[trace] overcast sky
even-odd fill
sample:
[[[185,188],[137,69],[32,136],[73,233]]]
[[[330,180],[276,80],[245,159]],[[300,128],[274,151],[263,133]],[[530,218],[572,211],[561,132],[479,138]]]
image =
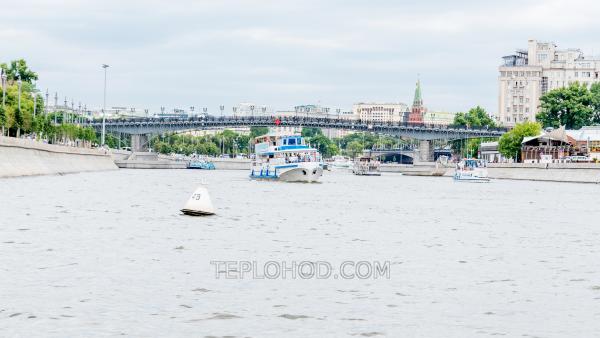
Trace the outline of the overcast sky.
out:
[[[214,0],[128,1],[124,0],[70,1],[19,0],[3,2],[0,11],[0,62],[25,57],[33,70],[39,73],[39,88],[86,103],[90,106],[101,106],[103,81],[102,62],[110,65],[108,76],[108,106],[132,106],[154,110],[163,105],[168,108],[207,107],[213,111],[222,103],[231,111],[231,106],[245,101],[278,109],[288,109],[295,105],[317,103],[335,108],[349,109],[354,102],[377,101],[411,103],[417,74],[421,77],[425,105],[434,110],[461,111],[478,104],[493,112],[497,110],[497,69],[502,56],[527,45],[528,38],[554,41],[561,47],[578,47],[589,53],[600,54],[600,0],[445,1],[317,0],[288,1],[282,0]]]

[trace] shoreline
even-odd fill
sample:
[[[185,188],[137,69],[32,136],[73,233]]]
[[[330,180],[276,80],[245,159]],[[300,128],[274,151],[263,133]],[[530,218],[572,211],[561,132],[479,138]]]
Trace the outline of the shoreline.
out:
[[[0,178],[6,178],[49,175],[60,175],[80,172],[114,170],[118,169],[108,151],[104,150],[72,147],[59,145],[48,144],[28,139],[21,139],[6,137],[0,137]]]

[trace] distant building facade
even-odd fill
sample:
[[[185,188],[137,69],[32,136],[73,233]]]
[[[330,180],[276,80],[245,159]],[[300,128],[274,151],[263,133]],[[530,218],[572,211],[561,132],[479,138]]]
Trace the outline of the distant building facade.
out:
[[[320,105],[308,104],[310,105],[303,105],[295,106],[294,110],[280,111],[275,112],[274,115],[280,117],[302,117],[325,118],[331,118],[350,119],[354,118],[352,112],[344,111],[337,109],[333,110],[329,107],[325,107]],[[325,136],[332,138],[342,137],[352,132],[351,131],[345,130],[326,128],[322,128],[322,131]],[[285,132],[291,134],[301,133],[302,127],[277,127],[280,132]]]
[[[408,107],[405,103],[375,103],[357,103],[353,105],[352,112],[355,118],[363,121],[387,123],[392,122],[394,123],[403,122],[403,118],[407,111]]]
[[[573,83],[577,82],[589,85],[600,81],[600,58],[585,56],[580,49],[558,49],[556,44],[552,42],[539,42],[535,40],[529,40],[527,50],[517,50],[514,54],[503,57],[505,63],[499,67],[499,89],[498,122],[505,125],[512,125],[526,121],[534,121],[540,105],[540,97],[550,90],[568,86]]]
[[[453,123],[457,113],[449,112],[426,111],[423,115],[423,123],[428,124],[445,125],[449,125]]]

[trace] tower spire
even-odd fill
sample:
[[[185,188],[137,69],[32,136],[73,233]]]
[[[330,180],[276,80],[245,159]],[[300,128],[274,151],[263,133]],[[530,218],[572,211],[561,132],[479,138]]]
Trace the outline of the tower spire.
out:
[[[422,95],[420,80],[420,75],[418,75],[415,92],[413,104],[415,106],[422,106],[423,102]]]
[[[412,109],[408,117],[408,123],[423,124],[423,116],[426,110],[423,104],[422,92],[421,87],[420,78],[420,74],[418,74],[416,85],[415,92]]]

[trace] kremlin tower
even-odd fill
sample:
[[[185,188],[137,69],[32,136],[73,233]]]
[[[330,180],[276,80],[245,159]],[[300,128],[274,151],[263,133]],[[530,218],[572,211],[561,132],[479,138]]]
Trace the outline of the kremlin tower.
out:
[[[427,109],[423,106],[423,102],[421,90],[420,80],[418,78],[416,85],[415,94],[413,103],[412,108],[409,114],[408,119],[408,123],[423,124],[423,116]]]

